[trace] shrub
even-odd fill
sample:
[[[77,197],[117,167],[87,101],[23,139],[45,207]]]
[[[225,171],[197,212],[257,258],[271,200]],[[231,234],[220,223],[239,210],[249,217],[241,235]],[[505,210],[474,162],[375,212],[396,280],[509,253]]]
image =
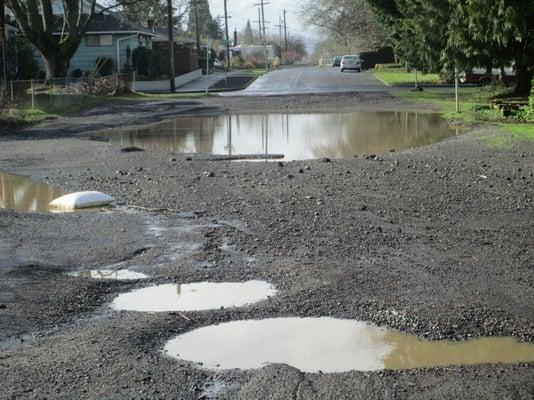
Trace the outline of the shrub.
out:
[[[140,46],[132,51],[132,64],[134,69],[139,76],[143,77],[150,78],[151,72],[152,50],[142,46]]]
[[[73,70],[71,73],[71,77],[74,78],[81,78],[83,76],[83,72],[80,68]]]
[[[244,62],[242,57],[240,56],[233,56],[231,60],[231,67],[237,69],[242,69],[244,65]]]
[[[103,77],[111,75],[113,72],[113,61],[111,58],[103,57],[98,57],[95,62],[95,72],[99,74],[99,75]]]
[[[243,67],[245,69],[255,69],[259,66],[253,61],[254,60],[248,59],[244,62]]]
[[[36,61],[33,55],[32,48],[29,42],[23,36],[13,36],[9,38],[7,45],[7,71],[10,80],[25,80],[38,78],[39,69]]]
[[[149,76],[151,80],[170,75],[169,74],[168,52],[161,49],[153,49],[151,55]]]

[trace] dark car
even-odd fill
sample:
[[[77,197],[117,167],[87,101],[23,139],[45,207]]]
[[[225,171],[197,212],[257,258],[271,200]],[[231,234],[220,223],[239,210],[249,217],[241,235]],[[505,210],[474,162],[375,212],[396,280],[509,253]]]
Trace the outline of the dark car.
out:
[[[331,66],[336,67],[340,67],[341,62],[342,58],[341,56],[338,56],[334,58],[333,65]]]
[[[460,81],[463,83],[469,83],[476,84],[479,86],[485,86],[489,84],[494,81],[501,81],[508,85],[512,83],[515,79],[515,71],[513,67],[505,67],[502,72],[501,69],[495,68],[489,70],[485,68],[479,68],[474,68],[471,70],[467,71],[460,76]]]

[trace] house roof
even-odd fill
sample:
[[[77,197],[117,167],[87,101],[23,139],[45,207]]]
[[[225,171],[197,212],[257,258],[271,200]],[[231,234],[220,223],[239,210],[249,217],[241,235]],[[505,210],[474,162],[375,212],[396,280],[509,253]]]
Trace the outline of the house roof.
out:
[[[157,36],[151,30],[126,19],[115,13],[96,14],[87,30],[86,34],[109,32],[139,33],[151,36]]]
[[[86,34],[119,33],[129,33],[133,34],[138,33],[154,37],[158,35],[151,30],[140,25],[121,17],[119,14],[108,11],[103,13],[98,13],[93,17],[93,21],[89,25]],[[57,35],[60,33],[63,27],[63,20],[62,15],[56,14],[54,17],[54,29]],[[12,19],[7,23],[16,27],[16,21]]]

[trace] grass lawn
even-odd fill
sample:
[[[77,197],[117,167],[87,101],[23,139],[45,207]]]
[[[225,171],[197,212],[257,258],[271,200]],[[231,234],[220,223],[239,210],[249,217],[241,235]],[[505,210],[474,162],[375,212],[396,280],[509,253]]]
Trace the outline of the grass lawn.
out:
[[[263,75],[272,71],[273,70],[261,69],[244,69],[242,70],[237,70],[240,72],[257,77],[259,77]]]
[[[534,122],[511,118],[505,118],[496,110],[490,106],[492,98],[506,94],[506,89],[497,90],[490,88],[463,88],[460,92],[460,113],[456,113],[455,98],[455,94],[454,89],[426,89],[422,92],[402,91],[392,92],[393,96],[399,97],[417,102],[435,104],[442,110],[444,117],[450,121],[457,121],[468,125],[480,122],[486,122],[497,123],[502,131],[500,134],[483,139],[488,143],[500,147],[507,147],[511,145],[512,141],[534,141]]]
[[[411,84],[415,85],[415,79],[416,75],[415,72],[408,73],[405,68],[396,68],[398,69],[393,69],[373,70],[373,74],[378,78],[387,83],[391,85],[396,85]],[[438,84],[442,83],[439,75],[435,74],[427,74],[417,73],[418,84]]]

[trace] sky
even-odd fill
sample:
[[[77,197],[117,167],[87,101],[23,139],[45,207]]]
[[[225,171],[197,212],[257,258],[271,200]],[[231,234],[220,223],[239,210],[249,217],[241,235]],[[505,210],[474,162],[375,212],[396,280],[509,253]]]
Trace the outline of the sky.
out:
[[[313,46],[317,40],[317,35],[311,30],[306,31],[304,25],[299,16],[301,0],[267,0],[270,4],[265,4],[265,15],[266,21],[270,21],[268,32],[271,34],[279,34],[279,29],[273,25],[278,25],[279,16],[283,14],[283,9],[286,9],[287,13],[288,34],[294,35],[298,35],[304,39],[308,47],[308,50],[313,50]],[[253,5],[261,2],[258,0],[227,0],[228,8],[228,13],[232,17],[229,21],[229,29],[232,33],[236,27],[239,32],[243,30],[248,19],[250,19],[253,29],[257,30],[258,24],[253,22],[258,20],[258,7]],[[224,16],[224,0],[209,0],[210,8],[211,12],[214,17],[218,15]]]

